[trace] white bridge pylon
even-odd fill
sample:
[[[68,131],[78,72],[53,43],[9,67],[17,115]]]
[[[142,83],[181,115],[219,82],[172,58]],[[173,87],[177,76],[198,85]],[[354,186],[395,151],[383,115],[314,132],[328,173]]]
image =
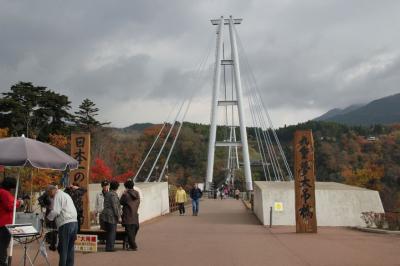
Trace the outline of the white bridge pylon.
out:
[[[213,181],[213,173],[215,153],[215,146],[241,147],[246,185],[246,189],[249,191],[253,191],[252,177],[246,128],[243,103],[243,94],[238,51],[236,37],[235,24],[240,24],[243,19],[233,19],[231,15],[229,19],[225,19],[222,15],[220,19],[211,20],[212,25],[217,25],[217,48],[215,58],[215,64],[213,84],[213,91],[212,98],[210,131],[206,183],[206,189],[208,189]],[[237,106],[239,129],[240,127],[240,140],[232,142],[233,141],[216,142],[217,120],[217,114],[219,106],[226,106],[228,105]],[[221,77],[221,65],[232,65],[234,76],[234,83],[236,99],[220,101],[218,96],[220,91]],[[229,25],[229,37],[231,49],[231,59],[227,60],[223,58],[223,35],[224,25]]]

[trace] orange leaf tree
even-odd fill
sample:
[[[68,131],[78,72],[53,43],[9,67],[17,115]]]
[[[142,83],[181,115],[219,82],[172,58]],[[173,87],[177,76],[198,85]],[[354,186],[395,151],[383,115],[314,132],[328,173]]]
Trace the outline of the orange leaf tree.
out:
[[[350,185],[358,186],[376,190],[381,191],[382,187],[381,179],[383,178],[384,174],[384,167],[374,164],[366,163],[362,168],[356,169],[351,169],[347,168],[342,171],[342,175],[345,179],[345,182]]]
[[[38,192],[44,190],[48,185],[53,183],[58,184],[60,183],[61,173],[62,172],[50,170],[34,169],[25,169],[21,179],[22,186],[22,190],[26,192],[31,192],[29,191]],[[32,171],[32,173],[29,172]]]
[[[132,170],[128,170],[128,171],[120,175],[113,177],[113,181],[114,180],[120,183],[126,182],[125,181],[129,178],[133,178],[135,174],[134,173]]]
[[[64,149],[68,143],[68,139],[64,135],[54,134],[49,134],[49,140],[50,144],[60,149]]]
[[[112,169],[105,164],[104,160],[100,159],[101,158],[96,158],[94,163],[90,170],[90,181],[94,183],[97,183],[102,181],[106,179],[110,179],[112,176]]]

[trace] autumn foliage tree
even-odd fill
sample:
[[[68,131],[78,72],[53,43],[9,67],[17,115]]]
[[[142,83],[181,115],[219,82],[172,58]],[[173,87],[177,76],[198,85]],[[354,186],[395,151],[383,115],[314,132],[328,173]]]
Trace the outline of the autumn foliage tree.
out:
[[[128,171],[120,175],[118,175],[112,178],[114,180],[120,183],[122,183],[126,181],[127,179],[132,178],[133,178],[135,174],[134,173],[132,170],[128,170]]]
[[[382,185],[381,180],[384,176],[384,167],[373,164],[367,164],[361,168],[357,169],[346,169],[342,171],[342,175],[343,175],[347,184],[366,188],[381,191],[382,189]]]
[[[68,143],[68,139],[64,135],[56,134],[49,134],[49,143],[54,146],[60,149],[65,149]]]
[[[21,195],[25,194],[30,195],[31,192],[40,192],[44,190],[49,184],[59,184],[62,174],[60,171],[53,170],[39,169],[26,167],[20,170],[13,168],[9,169],[11,176],[15,176],[19,170],[20,172]]]
[[[158,135],[163,125],[159,124],[158,124],[145,128],[143,132],[144,136],[149,137],[154,137]],[[162,139],[165,135],[168,129],[164,128],[162,133],[161,135]]]
[[[98,183],[106,179],[111,179],[112,175],[112,169],[105,164],[104,160],[100,159],[101,158],[96,158],[93,165],[90,170],[90,181],[94,183]]]

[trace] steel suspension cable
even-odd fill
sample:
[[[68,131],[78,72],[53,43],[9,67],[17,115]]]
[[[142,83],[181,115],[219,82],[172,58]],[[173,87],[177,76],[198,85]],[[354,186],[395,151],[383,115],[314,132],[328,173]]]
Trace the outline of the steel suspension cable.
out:
[[[152,167],[145,181],[146,182],[148,182],[153,171],[158,161],[165,146],[172,131],[174,126],[175,126],[177,119],[181,111],[184,104],[184,101],[180,106],[178,111],[173,122],[163,143],[152,166]]]
[[[248,74],[244,76],[245,83],[246,81],[249,85],[248,84],[249,91],[248,89],[249,95],[249,99],[252,103],[250,104],[256,108],[256,113],[261,126],[261,134],[263,135],[266,146],[271,162],[271,163],[275,177],[275,180],[278,179],[281,181],[283,178],[283,174],[279,164],[278,158],[277,158],[273,144],[268,131],[268,127],[267,127],[263,116],[262,115],[262,111],[259,106],[256,98],[255,97],[256,93],[254,91],[253,86],[249,83],[251,83],[249,79],[248,78]],[[267,129],[264,132],[263,128]]]
[[[269,176],[269,179],[271,179],[270,174],[268,169],[267,167],[268,172],[268,177],[267,177],[267,173],[265,168],[266,162],[265,157],[264,159],[265,153],[262,143],[261,142],[260,137],[258,133],[258,126],[254,112],[253,107],[250,101],[250,99],[248,99],[248,103],[250,112],[252,117],[254,129],[256,135],[256,139],[260,155],[261,155],[261,161],[265,178],[267,182]]]
[[[283,179],[283,173],[279,163],[278,157],[277,157],[273,143],[267,126],[264,118],[262,115],[262,111],[259,105],[256,100],[257,99],[254,99],[256,107],[258,110],[257,114],[258,113],[260,117],[260,120],[264,128],[263,133],[266,136],[266,140],[267,142],[272,155],[272,160],[275,165],[276,170],[278,175],[277,176],[280,181],[284,180]]]
[[[271,119],[267,108],[265,103],[261,97],[261,94],[256,81],[255,76],[250,66],[248,58],[244,50],[243,45],[240,38],[238,34],[237,33],[239,44],[243,52],[244,58],[249,70],[251,78],[252,78],[255,86],[256,94],[259,98],[259,100],[261,103],[262,108],[266,116],[270,126],[272,133],[277,144],[278,148],[283,160],[290,180],[293,180],[293,176],[288,163],[285,155],[282,148],[281,144],[277,135]]]
[[[264,141],[271,164],[274,175],[276,180],[277,178],[280,179],[279,177],[278,166],[277,168],[275,157],[274,159],[273,149],[272,145],[271,145],[266,131],[262,129],[266,126],[263,123],[262,118],[256,104],[255,104],[254,100],[254,96],[250,93],[250,97],[252,104],[256,110],[255,109],[256,119],[258,116],[259,125],[260,125],[259,129],[259,133],[262,138]]]
[[[134,178],[134,180],[135,182],[137,178],[144,165],[149,157],[150,154],[158,141],[163,130],[168,122],[170,115],[171,115],[174,108],[172,108],[167,118],[166,122],[164,122],[162,127],[159,132],[156,138],[141,164]],[[196,73],[199,72],[202,67],[204,63],[207,59],[209,54],[209,52],[212,46],[211,47],[212,44],[213,36],[212,36],[209,41],[209,43],[207,47],[207,53],[206,60],[203,58],[200,60],[197,68]],[[149,178],[149,175],[148,175],[145,182],[147,182]],[[151,174],[152,170],[153,170],[154,164],[153,165],[152,169],[149,174]],[[186,100],[186,99],[181,103],[183,104]],[[179,114],[179,110],[178,112],[177,116]],[[156,163],[158,160],[157,158]]]
[[[174,125],[171,126],[171,129],[167,136],[159,153],[153,165],[152,169],[149,174],[148,179],[153,169],[157,163],[159,158],[159,156],[162,152],[164,148],[165,144],[169,138],[170,133],[177,121],[178,115],[179,115],[182,108],[186,102],[187,101],[188,102],[185,110],[181,120],[180,119],[180,124],[170,149],[167,156],[166,160],[163,166],[162,170],[158,179],[158,182],[160,182],[163,176],[169,161],[170,157],[175,146],[177,140],[180,134],[183,123],[196,92],[196,90],[193,90],[191,95],[189,99],[186,99],[183,101],[179,111],[177,114],[177,116],[174,121]],[[207,50],[209,51],[204,59],[200,64],[197,72],[196,73],[197,77],[196,81],[200,80],[201,78],[201,74],[203,71],[203,69],[207,62],[210,54],[211,49]]]
[[[250,112],[253,121],[254,131],[255,132],[258,149],[261,156],[261,161],[263,169],[264,175],[266,181],[271,180],[271,176],[268,167],[267,168],[267,172],[265,168],[266,162],[267,162],[263,143],[260,135],[258,131],[259,125],[257,118],[255,114],[254,105],[252,102],[251,96],[247,98]],[[246,76],[244,74],[244,79],[246,91],[247,91],[248,95],[251,95],[251,91],[249,82],[248,81]],[[267,175],[268,172],[268,177]]]
[[[164,128],[167,123],[168,122],[164,122],[163,125],[160,130],[156,138],[152,144],[152,145],[147,153],[138,170],[133,179],[134,182],[136,182],[136,180],[139,174],[148,158],[156,143],[157,143],[160,136]]]
[[[176,143],[181,131],[182,125],[183,127],[184,120],[188,112],[192,102],[195,95],[196,90],[194,90],[189,100],[188,101],[186,108],[182,117],[180,121],[180,124],[170,149],[167,156],[166,160],[163,166],[162,170],[158,179],[158,181],[159,183],[162,179],[165,171],[168,165],[168,163],[174,149]],[[208,60],[209,54],[208,54],[204,62],[204,66]],[[201,78],[197,79],[200,80],[200,79]]]

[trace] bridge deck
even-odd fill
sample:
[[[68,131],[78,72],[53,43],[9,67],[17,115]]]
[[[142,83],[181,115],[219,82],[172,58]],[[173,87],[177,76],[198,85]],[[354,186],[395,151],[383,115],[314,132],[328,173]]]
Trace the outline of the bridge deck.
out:
[[[400,265],[400,236],[395,236],[365,233],[343,228],[319,228],[319,233],[315,235],[296,235],[293,227],[276,227],[271,229],[261,226],[255,216],[245,208],[241,201],[231,200],[211,200],[207,199],[200,202],[200,215],[196,217],[191,216],[191,211],[187,209],[187,216],[181,216],[174,214],[154,220],[142,226],[139,232],[138,239],[139,251],[119,251],[112,253],[101,252],[94,254],[76,254],[76,265],[108,265],[203,265],[347,265]],[[56,265],[57,259],[56,253],[50,252],[52,262]]]

